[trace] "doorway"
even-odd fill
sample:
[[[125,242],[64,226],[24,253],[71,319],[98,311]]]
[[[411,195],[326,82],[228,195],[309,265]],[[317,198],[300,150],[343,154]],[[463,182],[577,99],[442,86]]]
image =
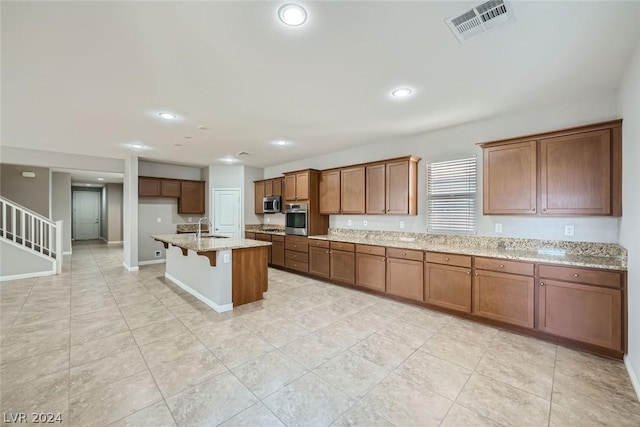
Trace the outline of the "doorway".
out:
[[[73,191],[73,212],[74,240],[94,240],[100,238],[100,192],[94,191]]]
[[[213,189],[213,233],[220,236],[240,238],[242,234],[241,231],[241,189]]]

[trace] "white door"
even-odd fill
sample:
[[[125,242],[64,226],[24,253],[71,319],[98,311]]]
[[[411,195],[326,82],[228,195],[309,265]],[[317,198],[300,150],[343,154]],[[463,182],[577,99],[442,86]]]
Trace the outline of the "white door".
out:
[[[98,239],[100,236],[100,193],[91,191],[75,191],[73,194],[74,218],[74,236],[75,240],[87,240]]]
[[[213,234],[228,237],[241,237],[241,194],[240,189],[213,189]]]

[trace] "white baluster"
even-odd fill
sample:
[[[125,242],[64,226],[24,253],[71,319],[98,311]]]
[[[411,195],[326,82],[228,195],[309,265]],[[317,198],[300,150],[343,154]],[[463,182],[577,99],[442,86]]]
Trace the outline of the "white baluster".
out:
[[[16,231],[15,233],[16,227],[16,211],[15,207],[12,206],[12,221],[11,225],[12,231],[11,229],[13,241],[15,242],[16,240]]]

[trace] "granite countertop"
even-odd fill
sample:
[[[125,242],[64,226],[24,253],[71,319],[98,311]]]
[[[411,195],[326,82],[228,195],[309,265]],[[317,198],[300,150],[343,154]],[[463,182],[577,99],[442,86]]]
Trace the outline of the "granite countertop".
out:
[[[185,223],[183,224],[177,224],[176,227],[176,231],[179,233],[193,233],[197,232],[198,228],[198,223]],[[206,223],[202,223],[201,226],[201,231],[206,232],[208,232],[208,224]]]
[[[532,250],[523,250],[488,248],[435,244],[423,241],[408,241],[358,237],[352,236],[319,235],[317,236],[309,236],[309,239],[323,240],[380,246],[436,252],[460,254],[533,262],[605,269],[626,271],[626,265],[622,259],[612,257],[570,254],[560,255],[553,255],[542,253]]]
[[[275,235],[278,235],[285,236],[285,233],[286,234],[284,230],[272,231],[274,230],[265,231],[267,230],[246,230],[246,232],[259,233]]]
[[[197,240],[193,234],[172,234],[170,235],[156,235],[151,237],[162,242],[168,243],[178,247],[198,252],[209,252],[223,250],[257,247],[266,246],[271,246],[270,242],[259,241],[255,240],[238,238],[210,238],[204,237]]]
[[[258,233],[262,233],[267,234],[285,236],[285,231],[284,226],[275,224],[273,225],[265,224],[267,225],[261,224],[247,224],[245,227],[245,232]]]

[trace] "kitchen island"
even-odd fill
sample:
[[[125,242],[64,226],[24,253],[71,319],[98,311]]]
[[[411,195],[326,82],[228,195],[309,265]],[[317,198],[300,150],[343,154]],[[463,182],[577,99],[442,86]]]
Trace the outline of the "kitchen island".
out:
[[[222,238],[214,236],[203,236],[199,238],[192,234],[152,235],[153,239],[162,243],[166,249],[166,270],[164,276],[218,312],[230,311],[236,306],[260,300],[268,285],[268,273],[267,268],[268,248],[272,243],[238,238]]]

